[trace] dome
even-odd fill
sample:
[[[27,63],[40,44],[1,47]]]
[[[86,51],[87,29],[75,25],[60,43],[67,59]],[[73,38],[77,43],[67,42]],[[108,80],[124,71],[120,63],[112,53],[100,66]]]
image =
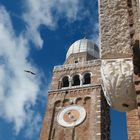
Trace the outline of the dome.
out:
[[[97,45],[92,41],[84,38],[85,39],[82,39],[78,40],[71,45],[66,55],[66,59],[72,54],[81,53],[82,52],[86,52],[92,56],[96,57],[94,58],[99,58],[99,50]]]

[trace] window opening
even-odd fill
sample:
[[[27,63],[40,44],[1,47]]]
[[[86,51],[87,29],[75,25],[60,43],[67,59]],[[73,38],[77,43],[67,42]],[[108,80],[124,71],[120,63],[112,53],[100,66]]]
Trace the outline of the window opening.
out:
[[[94,47],[95,51],[99,52],[99,49],[97,45],[94,45]]]
[[[86,84],[90,84],[91,82],[91,77],[90,73],[86,73],[83,78],[83,84],[85,85]]]
[[[68,99],[65,99],[63,102],[63,106],[65,107],[69,105],[70,105],[70,103]]]
[[[89,105],[90,104],[90,100],[91,98],[90,97],[86,97],[84,100],[86,105],[87,103]]]
[[[59,100],[55,102],[55,107],[60,107],[61,103],[61,101]]]
[[[64,78],[63,76],[62,83],[61,87],[69,87],[69,80],[68,76],[65,76]]]
[[[78,98],[76,101],[76,104],[81,105],[83,104],[82,98]]]
[[[73,79],[72,83],[73,81],[72,86],[74,86],[80,85],[80,80],[79,75],[75,75],[74,77],[73,75]]]
[[[77,61],[76,59],[74,63],[78,63],[78,59]]]

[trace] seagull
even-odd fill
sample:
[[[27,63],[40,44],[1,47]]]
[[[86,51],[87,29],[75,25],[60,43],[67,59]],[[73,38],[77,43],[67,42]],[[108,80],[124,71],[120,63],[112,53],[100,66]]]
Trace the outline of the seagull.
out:
[[[37,75],[33,72],[28,70],[24,70],[24,71],[33,75]]]

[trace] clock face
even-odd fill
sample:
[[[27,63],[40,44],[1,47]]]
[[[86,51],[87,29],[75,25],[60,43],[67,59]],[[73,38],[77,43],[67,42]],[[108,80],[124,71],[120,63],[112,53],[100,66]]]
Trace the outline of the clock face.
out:
[[[57,122],[62,126],[67,127],[71,127],[76,126],[83,122],[86,116],[86,112],[84,108],[80,106],[75,105],[71,105],[71,106],[66,107],[61,110],[58,114],[57,118]]]

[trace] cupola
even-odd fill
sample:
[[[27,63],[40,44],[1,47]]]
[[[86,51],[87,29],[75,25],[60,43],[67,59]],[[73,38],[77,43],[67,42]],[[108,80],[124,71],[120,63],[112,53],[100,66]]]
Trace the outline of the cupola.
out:
[[[67,52],[66,57],[66,63],[76,63],[84,61],[88,61],[90,60],[99,58],[99,49],[97,45],[91,40],[84,38],[85,39],[81,39],[74,42],[70,47]]]

